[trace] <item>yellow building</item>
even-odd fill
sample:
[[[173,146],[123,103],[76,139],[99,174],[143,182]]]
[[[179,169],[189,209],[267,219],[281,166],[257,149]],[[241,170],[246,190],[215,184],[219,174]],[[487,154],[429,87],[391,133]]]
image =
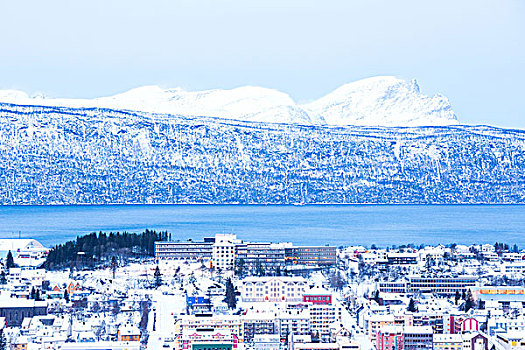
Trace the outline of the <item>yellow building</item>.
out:
[[[119,328],[117,332],[117,340],[120,341],[140,341],[140,336],[141,334],[139,329],[135,326],[130,324],[127,324],[120,327]]]
[[[433,350],[462,350],[463,342],[463,338],[461,334],[433,334]]]
[[[369,318],[368,322],[368,326],[369,338],[372,342],[375,342],[377,333],[382,327],[388,326],[392,326],[396,325],[396,321],[394,315],[374,315]]]

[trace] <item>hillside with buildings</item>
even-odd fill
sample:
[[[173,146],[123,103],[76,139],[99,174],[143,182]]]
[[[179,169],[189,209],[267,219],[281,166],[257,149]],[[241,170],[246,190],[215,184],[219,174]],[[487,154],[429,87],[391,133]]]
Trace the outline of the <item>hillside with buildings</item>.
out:
[[[384,248],[356,246],[339,247],[321,246],[298,246],[285,242],[248,242],[230,234],[217,234],[200,241],[156,241],[153,256],[132,260],[109,254],[94,265],[85,266],[79,259],[63,270],[46,270],[24,257],[45,258],[49,250],[33,240],[5,240],[0,243],[5,257],[12,251],[14,263],[3,257],[0,279],[0,345],[3,340],[15,349],[159,349],[192,350],[218,348],[226,350],[293,350],[521,350],[525,339],[525,251],[502,243],[492,245],[408,246]]]

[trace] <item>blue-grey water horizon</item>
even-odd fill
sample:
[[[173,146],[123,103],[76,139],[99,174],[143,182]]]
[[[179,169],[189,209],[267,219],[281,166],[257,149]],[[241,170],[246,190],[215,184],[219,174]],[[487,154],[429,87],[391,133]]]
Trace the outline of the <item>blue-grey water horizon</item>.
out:
[[[173,240],[199,239],[219,233],[233,233],[245,241],[279,242],[288,241],[298,245],[376,245],[382,247],[405,244],[473,244],[502,242],[525,247],[525,205],[307,205],[303,206],[283,205],[72,205],[68,206],[0,206],[0,238],[35,238],[49,247],[88,233],[101,231],[140,232],[145,229],[164,230],[170,232]]]

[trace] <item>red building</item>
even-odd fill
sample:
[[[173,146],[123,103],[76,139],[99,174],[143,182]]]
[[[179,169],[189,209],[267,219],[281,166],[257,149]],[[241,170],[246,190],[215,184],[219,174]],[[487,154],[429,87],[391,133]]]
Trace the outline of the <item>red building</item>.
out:
[[[450,334],[458,334],[475,331],[479,331],[479,322],[475,318],[464,316],[450,316]]]
[[[303,302],[307,303],[311,303],[315,305],[331,305],[332,303],[332,294],[328,291],[323,288],[316,286],[304,294],[303,295]]]
[[[404,341],[403,326],[386,326],[381,329],[377,332],[376,341],[376,350],[405,350]]]

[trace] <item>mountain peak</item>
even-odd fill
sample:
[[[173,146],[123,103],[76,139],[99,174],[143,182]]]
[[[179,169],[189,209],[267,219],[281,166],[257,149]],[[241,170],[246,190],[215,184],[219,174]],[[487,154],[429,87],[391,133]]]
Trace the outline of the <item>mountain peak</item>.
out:
[[[392,76],[381,76],[361,80],[341,86],[332,92],[317,100],[304,106],[309,112],[320,115],[330,125],[368,125],[401,126],[443,125],[458,124],[457,118],[451,107],[448,99],[438,95],[429,97],[421,93],[417,81],[413,80],[409,82]]]
[[[432,125],[441,125],[458,124],[457,119],[447,99],[440,95],[429,97],[422,94],[416,80],[406,81],[393,76],[377,76],[342,85],[330,93],[311,103],[303,105],[297,105],[289,95],[278,90],[254,86],[245,86],[232,89],[218,89],[198,91],[187,91],[181,88],[165,89],[154,85],[138,87],[116,95],[91,99],[53,99],[42,97],[30,97],[23,92],[12,90],[0,91],[0,101],[20,104],[49,105],[76,107],[99,107],[178,115],[214,117],[261,122],[271,122],[305,124],[403,126]]]

